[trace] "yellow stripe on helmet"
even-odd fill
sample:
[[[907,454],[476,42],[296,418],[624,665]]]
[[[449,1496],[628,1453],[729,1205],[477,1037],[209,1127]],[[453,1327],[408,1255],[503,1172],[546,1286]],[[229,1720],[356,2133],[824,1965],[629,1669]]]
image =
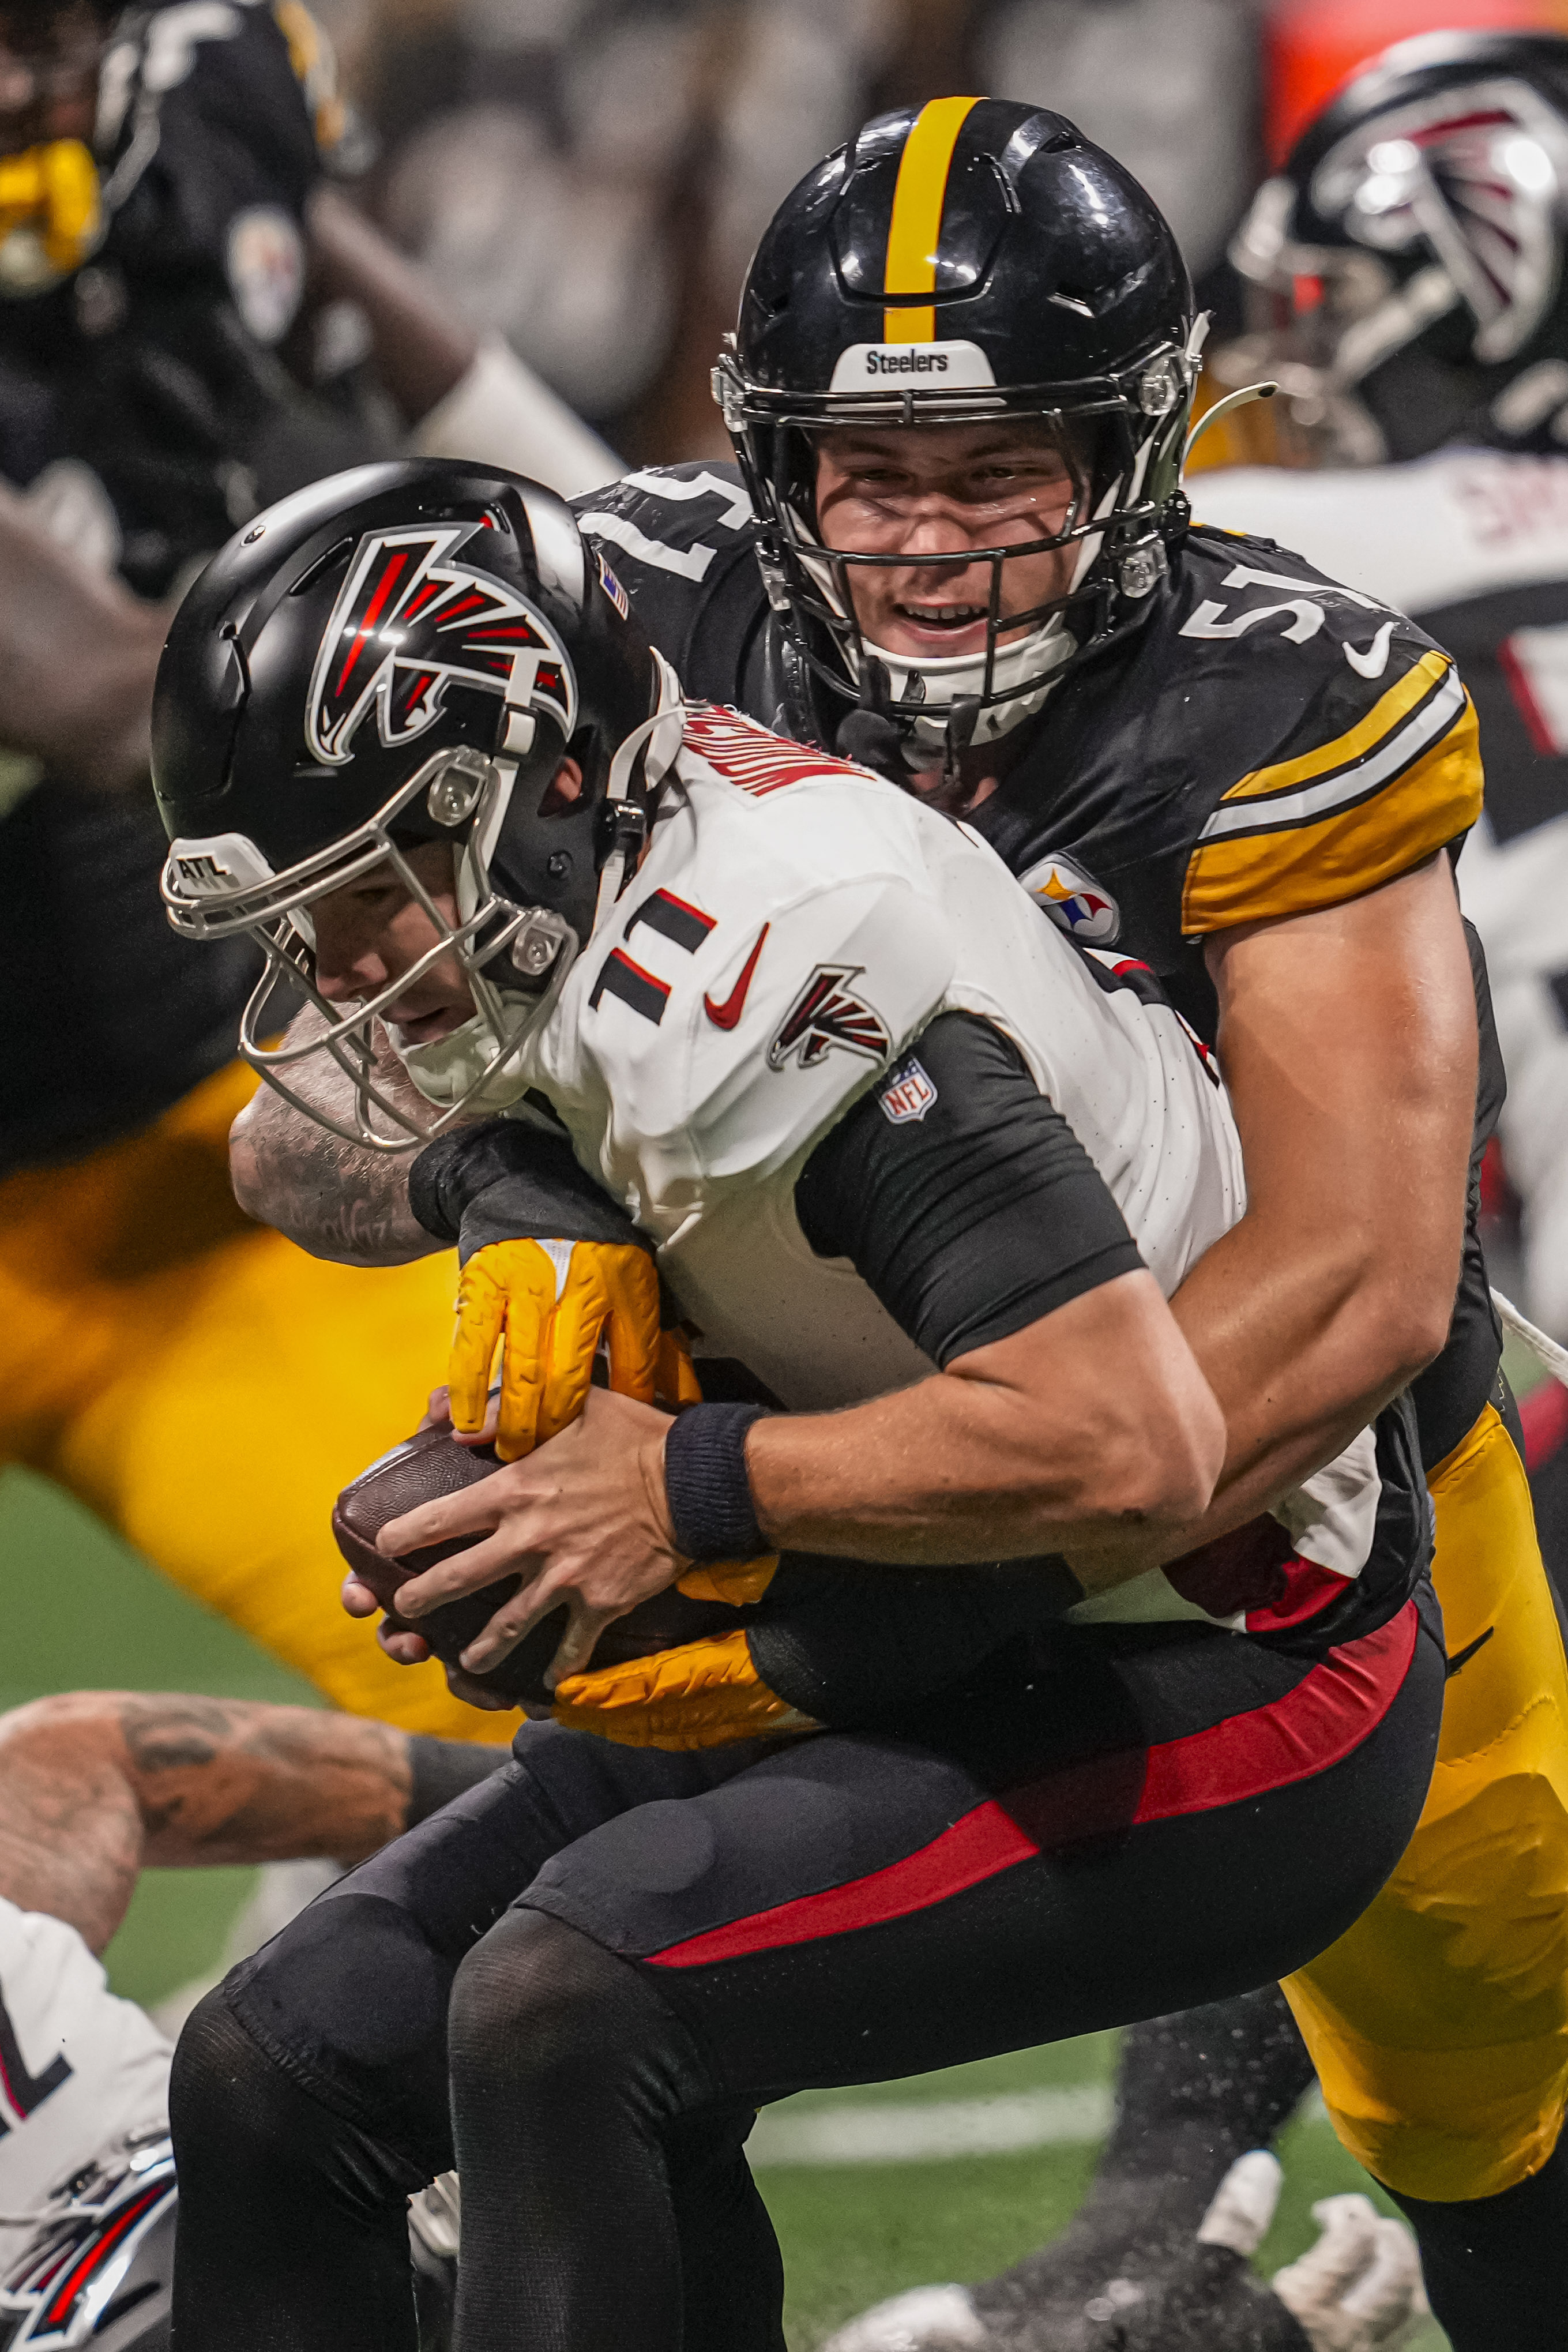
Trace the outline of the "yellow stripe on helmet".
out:
[[[935,290],[938,245],[946,188],[957,139],[969,111],[982,100],[977,97],[956,97],[932,100],[922,109],[906,138],[894,190],[884,267],[885,296],[926,294]],[[936,339],[935,306],[885,308],[883,339],[888,343],[928,341]]]

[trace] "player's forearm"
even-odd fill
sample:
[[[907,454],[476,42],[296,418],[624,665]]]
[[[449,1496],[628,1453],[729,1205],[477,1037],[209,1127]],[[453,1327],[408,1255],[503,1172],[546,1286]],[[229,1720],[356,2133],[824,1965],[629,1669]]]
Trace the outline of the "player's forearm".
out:
[[[169,617],[167,607],[141,603],[112,579],[102,577],[49,538],[15,494],[0,485],[0,744],[41,761],[53,774],[91,791],[113,793],[136,786],[148,773],[152,685]]]
[[[1225,1413],[1227,1460],[1204,1520],[1186,1530],[1189,1549],[1238,1527],[1271,1506],[1338,1454],[1404,1388],[1436,1350],[1417,1337],[1400,1337],[1405,1302],[1379,1268],[1344,1249],[1287,1255],[1266,1218],[1240,1224],[1202,1263],[1171,1304]]]
[[[407,1735],[374,1720],[311,1708],[164,1695],[127,1695],[117,1706],[128,1773],[145,1832],[144,1862],[151,1866],[243,1864],[314,1857],[357,1863],[401,1832],[406,1822],[413,1778]]]
[[[17,1906],[68,1920],[95,1950],[102,1950],[120,1923],[142,1865],[237,1864],[322,1856],[358,1862],[401,1832],[407,1821],[413,1778],[408,1737],[382,1723],[310,1709],[172,1695],[84,1691],[35,1702],[0,1719],[0,1893]]]
[[[1458,1277],[1478,1060],[1473,986],[1446,859],[1347,907],[1239,935],[1218,959],[1222,1057],[1240,1129],[1249,1193],[1247,1216],[1207,1254],[1172,1301],[1173,1310],[1227,1415],[1228,1454],[1214,1507],[1195,1543],[1243,1522],[1326,1462],[1438,1352],[1448,1333]]]
[[[0,1717],[0,1895],[25,1910],[47,1913],[73,1926],[94,1951],[102,1951],[123,1918],[143,1859],[144,1824],[126,1766],[124,1741],[115,1718],[116,1694],[75,1694],[30,1703]]]
[[[230,1135],[230,1173],[235,1198],[247,1215],[283,1233],[309,1254],[339,1263],[366,1267],[407,1263],[444,1246],[419,1224],[408,1204],[409,1154],[385,1154],[349,1143],[264,1086],[235,1123]],[[352,1114],[355,1095],[350,1076],[324,1054],[295,1066],[288,1082],[303,1099],[341,1121]],[[427,1112],[389,1051],[377,1069],[377,1085],[392,1099]],[[308,1007],[289,1026],[286,1042],[301,1045],[325,1034],[326,1023]]]
[[[352,300],[368,322],[378,376],[407,424],[414,425],[453,391],[472,365],[478,349],[477,337],[448,310],[422,276],[339,188],[324,182],[313,193],[307,210],[314,292],[318,300]]]
[[[1225,1438],[1219,1412],[1148,1274],[1134,1274],[1093,1290],[1011,1339],[975,1351],[938,1378],[832,1416],[784,1415],[755,1423],[747,1444],[747,1469],[760,1526],[770,1545],[890,1562],[979,1561],[1067,1551],[1087,1588],[1140,1572],[1208,1503]]]

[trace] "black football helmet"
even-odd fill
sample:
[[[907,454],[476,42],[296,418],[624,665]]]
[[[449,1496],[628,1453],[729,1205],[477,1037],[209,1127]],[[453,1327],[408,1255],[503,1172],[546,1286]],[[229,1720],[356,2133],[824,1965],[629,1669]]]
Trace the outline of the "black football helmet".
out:
[[[624,593],[555,493],[511,475],[455,461],[373,465],[329,478],[279,502],[233,539],[201,575],[178,610],[159,669],[152,715],[153,781],[172,846],[162,886],[171,924],[193,940],[252,933],[269,962],[242,1022],[241,1052],[280,1092],[350,1140],[395,1150],[414,1148],[462,1112],[510,1101],[507,1063],[631,872],[646,827],[645,799],[681,745],[680,683],[631,617]],[[436,928],[437,945],[375,997],[346,1008],[330,1006],[314,986],[311,904],[382,866],[392,868]],[[446,951],[457,954],[477,1008],[455,1038],[399,1050],[435,1115],[427,1122],[402,1109],[373,1084],[374,1025],[402,992]],[[339,1123],[289,1090],[287,1070],[325,1049],[354,1080],[353,1118]],[[403,853],[432,841],[452,845],[458,923],[451,925]],[[277,1045],[279,978],[315,1006],[327,1024],[324,1038]],[[580,797],[561,809],[549,789],[568,752],[584,772]]]
[[[1154,589],[1188,519],[1178,479],[1199,346],[1187,274],[1170,226],[1135,179],[1061,117],[1029,104],[956,97],[876,119],[819,165],[785,200],[763,237],[743,288],[738,327],[715,369],[714,386],[758,515],[763,573],[798,656],[840,702],[879,704],[906,730],[948,746],[1000,736],[1038,708],[1061,668]],[[1075,488],[1063,528],[1049,539],[977,551],[991,569],[990,607],[984,655],[918,662],[863,641],[849,589],[852,566],[953,560],[830,551],[816,533],[813,436],[828,426],[972,425],[1003,414],[1041,419],[1069,461]],[[1024,614],[998,619],[1004,562],[1067,544],[1079,551],[1068,593]]]
[[[1352,464],[1414,457],[1457,437],[1520,448],[1568,444],[1568,308],[1563,283],[1564,226],[1568,225],[1568,38],[1544,33],[1449,32],[1394,45],[1352,79],[1301,135],[1281,173],[1262,186],[1231,248],[1231,260],[1254,288],[1258,331],[1226,355],[1228,373],[1267,373],[1278,379],[1305,458]]]

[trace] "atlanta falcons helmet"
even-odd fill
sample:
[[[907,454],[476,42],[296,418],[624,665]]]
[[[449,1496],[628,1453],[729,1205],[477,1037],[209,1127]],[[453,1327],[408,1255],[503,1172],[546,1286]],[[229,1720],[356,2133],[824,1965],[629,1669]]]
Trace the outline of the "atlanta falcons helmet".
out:
[[[718,362],[713,384],[758,519],[763,574],[799,657],[839,705],[880,701],[905,732],[946,746],[1001,735],[1039,708],[1054,677],[1087,645],[1101,642],[1156,585],[1188,519],[1178,477],[1199,345],[1187,273],[1169,226],[1134,178],[1061,116],[1024,103],[956,97],[876,119],[819,165],[786,199],[764,236],[744,285],[737,331]],[[1069,510],[1051,536],[977,551],[992,574],[984,653],[916,661],[863,639],[851,591],[856,566],[952,562],[951,556],[846,553],[823,547],[816,527],[814,438],[828,427],[968,425],[997,417],[1035,418],[1067,459],[1072,479]],[[1001,622],[1002,568],[1009,559],[1066,546],[1077,551],[1064,594]]]
[[[415,1148],[466,1110],[501,1108],[522,1090],[507,1064],[634,866],[646,827],[646,799],[681,745],[680,684],[631,617],[626,594],[554,493],[514,476],[463,463],[433,460],[369,466],[320,482],[275,505],[230,541],[199,578],[178,610],[158,673],[152,718],[153,780],[172,846],[162,886],[171,924],[193,940],[252,934],[268,963],[242,1022],[241,1052],[286,1097],[350,1140],[395,1151]],[[380,869],[420,904],[437,935],[434,946],[373,996],[334,1006],[315,987],[313,904]],[[456,954],[476,1009],[453,1037],[414,1045],[389,1032],[432,1116],[412,1111],[374,1082],[374,1024],[444,954]],[[339,1120],[291,1090],[288,1071],[325,1050],[352,1080],[354,1110]],[[452,847],[456,919],[451,922],[406,854],[433,842]],[[280,1045],[279,981],[318,1010],[325,1034]],[[582,769],[581,792],[566,806],[552,786],[565,755]]]
[[[89,2347],[92,2352],[167,2352],[170,2336],[173,2242],[177,2196],[172,2150],[166,2128],[160,2126],[130,2137],[56,2189],[40,2209],[33,2235],[0,2276],[0,2346],[7,2352],[72,2352],[72,2347]]]
[[[1258,331],[1229,354],[1237,378],[1263,371],[1278,379],[1306,457],[1336,464],[1412,458],[1457,437],[1521,448],[1568,444],[1568,309],[1563,288],[1563,241],[1568,217],[1568,38],[1544,33],[1454,33],[1428,35],[1391,47],[1354,77],[1301,136],[1282,172],[1262,186],[1230,250],[1233,262],[1253,287]]]

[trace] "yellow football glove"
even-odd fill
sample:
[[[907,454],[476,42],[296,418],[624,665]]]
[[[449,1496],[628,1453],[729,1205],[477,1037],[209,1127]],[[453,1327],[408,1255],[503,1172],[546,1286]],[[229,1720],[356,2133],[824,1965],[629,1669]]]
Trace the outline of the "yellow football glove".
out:
[[[496,1450],[502,1462],[518,1459],[579,1418],[590,1390],[594,1358],[601,1338],[608,1339],[611,1389],[652,1403],[661,1365],[660,1295],[657,1270],[648,1252],[635,1245],[519,1239],[493,1243],[473,1255],[461,1272],[449,1376],[453,1427],[466,1435],[482,1431],[487,1412],[491,1374],[498,1347],[501,1350],[501,1391]],[[685,1376],[695,1387],[687,1359]]]
[[[557,1723],[590,1731],[618,1744],[673,1750],[699,1749],[768,1735],[810,1732],[821,1727],[776,1695],[756,1674],[743,1629],[719,1637],[693,1643],[615,1666],[563,1678],[557,1687],[552,1713]]]
[[[655,1368],[655,1402],[672,1412],[685,1405],[702,1402],[702,1391],[683,1330],[677,1325],[661,1331]]]

